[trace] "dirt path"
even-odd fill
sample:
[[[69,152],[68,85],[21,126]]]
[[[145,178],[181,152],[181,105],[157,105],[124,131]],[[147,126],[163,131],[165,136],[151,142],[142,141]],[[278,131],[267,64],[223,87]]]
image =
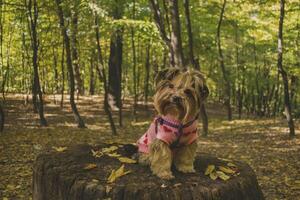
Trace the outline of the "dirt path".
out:
[[[58,104],[54,104],[53,96],[47,96],[47,105],[45,111],[49,126],[45,128],[39,127],[37,115],[32,113],[30,105],[24,105],[23,96],[9,96],[5,107],[7,119],[4,133],[0,134],[0,200],[9,199],[31,199],[31,188],[32,166],[35,156],[46,147],[63,146],[80,143],[96,144],[101,141],[112,142],[135,142],[138,137],[143,134],[153,117],[153,110],[146,111],[142,105],[139,110],[137,123],[132,122],[132,113],[127,101],[125,104],[124,127],[119,130],[119,136],[111,137],[109,124],[104,113],[101,108],[103,105],[99,103],[103,100],[98,97],[81,97],[78,103],[80,112],[87,125],[87,129],[78,129],[74,123],[73,116],[67,105],[62,111]],[[210,153],[223,158],[245,161],[251,165],[257,174],[259,183],[263,190],[266,199],[297,199],[300,195],[300,169],[299,165],[300,159],[300,132],[299,121],[296,122],[298,136],[294,140],[289,140],[285,121],[280,119],[255,119],[226,121],[223,110],[211,105],[208,109],[210,121],[210,135],[206,138],[200,138],[198,151]]]

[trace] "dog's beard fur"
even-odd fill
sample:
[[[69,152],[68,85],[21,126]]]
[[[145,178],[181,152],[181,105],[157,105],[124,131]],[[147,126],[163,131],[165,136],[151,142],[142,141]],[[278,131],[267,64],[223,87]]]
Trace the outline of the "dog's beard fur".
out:
[[[195,119],[199,112],[201,104],[203,103],[208,94],[208,90],[205,85],[205,81],[203,75],[197,71],[191,70],[171,69],[159,82],[156,87],[156,92],[154,96],[154,106],[159,115],[167,116],[177,120],[184,124]],[[178,170],[186,173],[190,172],[194,172],[193,164],[197,146],[197,141],[196,141],[189,145],[178,148],[174,156],[169,146],[159,139],[155,139],[150,145],[150,150],[149,154],[144,154],[140,155],[139,162],[143,164],[149,164],[153,173],[158,176],[164,179],[170,179],[174,177],[171,171],[171,166],[173,162]]]

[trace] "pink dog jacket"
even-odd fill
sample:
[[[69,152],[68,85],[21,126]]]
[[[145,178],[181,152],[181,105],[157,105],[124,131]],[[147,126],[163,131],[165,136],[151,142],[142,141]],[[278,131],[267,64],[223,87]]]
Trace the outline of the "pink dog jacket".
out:
[[[183,125],[180,122],[169,119],[167,117],[163,116],[164,117],[156,117],[144,135],[137,141],[139,152],[148,153],[149,153],[149,146],[151,143],[155,138],[159,139],[163,141],[170,146],[174,146],[171,144],[176,144],[176,146],[179,146],[188,145],[194,142],[197,138],[198,137],[197,132],[197,120],[195,119]]]

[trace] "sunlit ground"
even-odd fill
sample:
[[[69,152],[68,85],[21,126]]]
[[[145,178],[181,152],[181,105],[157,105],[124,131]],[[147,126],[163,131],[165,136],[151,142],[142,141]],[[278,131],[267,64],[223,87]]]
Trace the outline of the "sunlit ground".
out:
[[[9,95],[5,106],[6,118],[5,132],[0,135],[0,195],[0,199],[31,199],[32,168],[35,156],[47,147],[57,147],[80,143],[96,144],[102,142],[113,142],[128,143],[135,142],[137,138],[145,132],[154,115],[150,104],[147,112],[144,105],[139,105],[137,121],[133,121],[132,110],[128,101],[125,101],[123,127],[118,129],[119,136],[111,136],[109,123],[103,110],[102,98],[97,96],[89,97],[81,97],[78,103],[80,112],[87,125],[86,129],[77,129],[66,98],[64,108],[60,109],[59,96],[55,96],[56,104],[53,95],[46,97],[46,106],[45,111],[49,126],[45,128],[39,128],[38,115],[33,113],[30,104],[25,105],[24,97],[20,95]],[[280,118],[273,119],[249,119],[226,121],[225,113],[218,105],[208,105],[208,113],[210,122],[209,127],[209,134],[207,138],[200,137],[198,151],[209,153],[218,157],[248,162],[256,173],[266,199],[297,199],[300,195],[300,169],[299,165],[300,159],[300,132],[299,121],[296,121],[297,137],[292,140],[289,139],[285,120]]]

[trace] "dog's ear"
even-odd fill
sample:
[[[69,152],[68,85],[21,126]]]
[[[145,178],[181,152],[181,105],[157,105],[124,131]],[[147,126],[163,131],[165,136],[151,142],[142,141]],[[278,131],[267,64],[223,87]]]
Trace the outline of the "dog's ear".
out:
[[[195,78],[194,81],[195,79],[195,86],[197,85],[199,86],[194,89],[198,90],[200,99],[202,103],[206,98],[207,98],[209,94],[209,90],[205,82],[205,78],[203,73],[202,75],[202,73],[198,71],[192,70],[192,72]]]
[[[203,101],[207,98],[209,94],[209,90],[205,83],[204,83],[202,87],[200,87],[200,96],[202,101]]]
[[[157,85],[163,80],[167,80],[171,81],[173,78],[179,74],[180,70],[179,68],[169,67],[171,68],[162,69],[164,70],[159,71],[155,78],[155,85]]]

